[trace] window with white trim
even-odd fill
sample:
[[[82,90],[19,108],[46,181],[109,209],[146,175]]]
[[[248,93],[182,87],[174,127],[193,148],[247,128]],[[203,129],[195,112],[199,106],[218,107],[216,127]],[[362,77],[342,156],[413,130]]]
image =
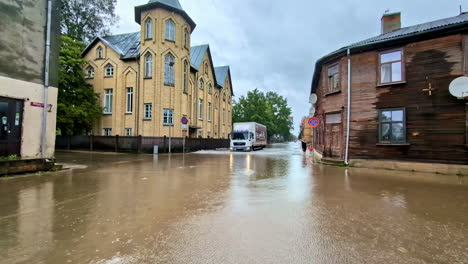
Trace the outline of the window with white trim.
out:
[[[175,59],[173,55],[169,53],[170,54],[165,55],[165,65],[164,80],[164,84],[173,86],[174,84],[174,69]]]
[[[105,77],[112,77],[114,74],[114,69],[113,65],[109,64],[105,67]]]
[[[132,136],[132,128],[125,128],[125,136]]]
[[[163,114],[163,125],[173,125],[173,109],[164,109]]]
[[[207,115],[208,121],[211,121],[212,105],[213,104],[209,102],[208,105]]]
[[[198,99],[198,118],[199,120],[203,120],[203,99]]]
[[[148,18],[145,23],[145,39],[152,39],[153,37],[153,23],[151,18]]]
[[[149,53],[147,54],[146,55],[144,59],[145,61],[145,78],[152,78],[153,72],[153,57],[151,53]]]
[[[113,104],[113,89],[105,89],[104,92],[104,114],[112,114]]]
[[[172,19],[168,19],[165,23],[165,38],[166,40],[175,41],[175,24],[173,20]]]
[[[211,83],[210,82],[208,89],[208,93],[211,94],[212,94],[213,90],[213,87]]]
[[[90,67],[87,67],[86,72],[86,78],[89,79],[94,79],[94,73],[95,75],[94,68],[92,66],[88,66]]]
[[[380,84],[389,84],[403,81],[404,79],[403,50],[398,50],[394,51],[380,53],[379,59],[380,61]]]
[[[103,131],[103,135],[106,136],[112,136],[112,128],[104,128]]]
[[[133,89],[132,87],[128,87],[127,89],[126,87],[126,113],[132,113],[133,111]]]
[[[148,103],[144,104],[144,119],[147,120],[151,120],[152,118],[152,105],[151,103]]]

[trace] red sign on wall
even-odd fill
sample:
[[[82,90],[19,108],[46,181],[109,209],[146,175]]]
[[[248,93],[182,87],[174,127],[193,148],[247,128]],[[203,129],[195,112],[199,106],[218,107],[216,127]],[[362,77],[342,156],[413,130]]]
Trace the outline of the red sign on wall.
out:
[[[31,102],[31,106],[35,107],[39,107],[44,108],[44,104],[43,103]]]

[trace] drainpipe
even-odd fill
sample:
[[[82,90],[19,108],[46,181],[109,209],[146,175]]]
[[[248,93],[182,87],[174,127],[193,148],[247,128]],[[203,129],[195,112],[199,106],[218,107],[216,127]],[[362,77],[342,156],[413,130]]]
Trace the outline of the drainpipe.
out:
[[[351,100],[351,63],[350,54],[350,50],[348,47],[347,51],[348,63],[348,77],[347,82],[348,80],[347,87],[347,118],[346,139],[345,160],[346,161],[344,161],[346,165],[349,165],[349,142],[350,134],[350,120]]]
[[[45,72],[44,81],[43,102],[44,106],[43,111],[42,125],[41,138],[41,157],[46,159],[47,131],[47,125],[48,103],[48,97],[49,79],[50,61],[51,25],[52,1],[53,0],[47,0],[47,29],[46,38],[45,61],[44,68]]]

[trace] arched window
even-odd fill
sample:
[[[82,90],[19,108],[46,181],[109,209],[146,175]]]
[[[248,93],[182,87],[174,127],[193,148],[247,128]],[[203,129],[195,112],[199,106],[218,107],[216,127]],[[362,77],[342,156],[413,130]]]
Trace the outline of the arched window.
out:
[[[114,69],[113,65],[109,64],[105,67],[105,77],[112,77],[114,74]]]
[[[186,93],[187,93],[188,79],[188,65],[187,61],[184,61],[183,78],[183,92]]]
[[[153,73],[153,57],[151,53],[148,53],[145,57],[144,59],[145,63],[145,78],[151,78]]]
[[[153,37],[153,23],[151,18],[148,18],[145,23],[145,39],[152,39]]]
[[[98,49],[97,47],[97,52],[96,56],[98,59],[102,59],[103,57],[103,49],[104,48],[100,47]]]
[[[169,53],[165,57],[165,66],[164,83],[167,85],[174,85],[174,68],[175,60],[173,55]]]
[[[185,48],[189,48],[189,34],[187,29],[184,29],[184,46]]]
[[[166,40],[175,41],[175,23],[170,19],[166,21],[165,26],[165,38]]]
[[[202,79],[200,79],[199,84],[199,89],[203,90],[204,88],[204,80]]]
[[[87,76],[84,76],[88,79],[93,79],[94,77],[94,68],[92,66],[88,66],[86,69],[85,74]]]
[[[208,63],[206,62],[204,62],[204,70],[205,74],[208,74]]]
[[[213,90],[213,87],[211,83],[209,84],[208,93],[211,94],[212,94]]]

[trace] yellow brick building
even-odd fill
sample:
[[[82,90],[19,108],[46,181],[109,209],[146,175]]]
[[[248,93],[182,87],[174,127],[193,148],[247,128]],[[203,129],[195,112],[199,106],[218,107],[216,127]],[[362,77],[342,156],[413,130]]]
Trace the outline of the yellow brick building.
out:
[[[208,138],[228,138],[232,128],[232,101],[233,91],[229,66],[214,67],[209,45],[191,46],[191,35],[196,25],[182,8],[178,0],[151,0],[148,4],[135,7],[135,21],[142,26],[139,32],[101,37],[97,37],[82,53],[89,64],[85,69],[85,74],[88,81],[100,95],[101,102],[104,109],[104,116],[95,125],[93,131],[94,135],[147,136],[160,136],[183,137],[182,116],[189,120],[186,136]]]

